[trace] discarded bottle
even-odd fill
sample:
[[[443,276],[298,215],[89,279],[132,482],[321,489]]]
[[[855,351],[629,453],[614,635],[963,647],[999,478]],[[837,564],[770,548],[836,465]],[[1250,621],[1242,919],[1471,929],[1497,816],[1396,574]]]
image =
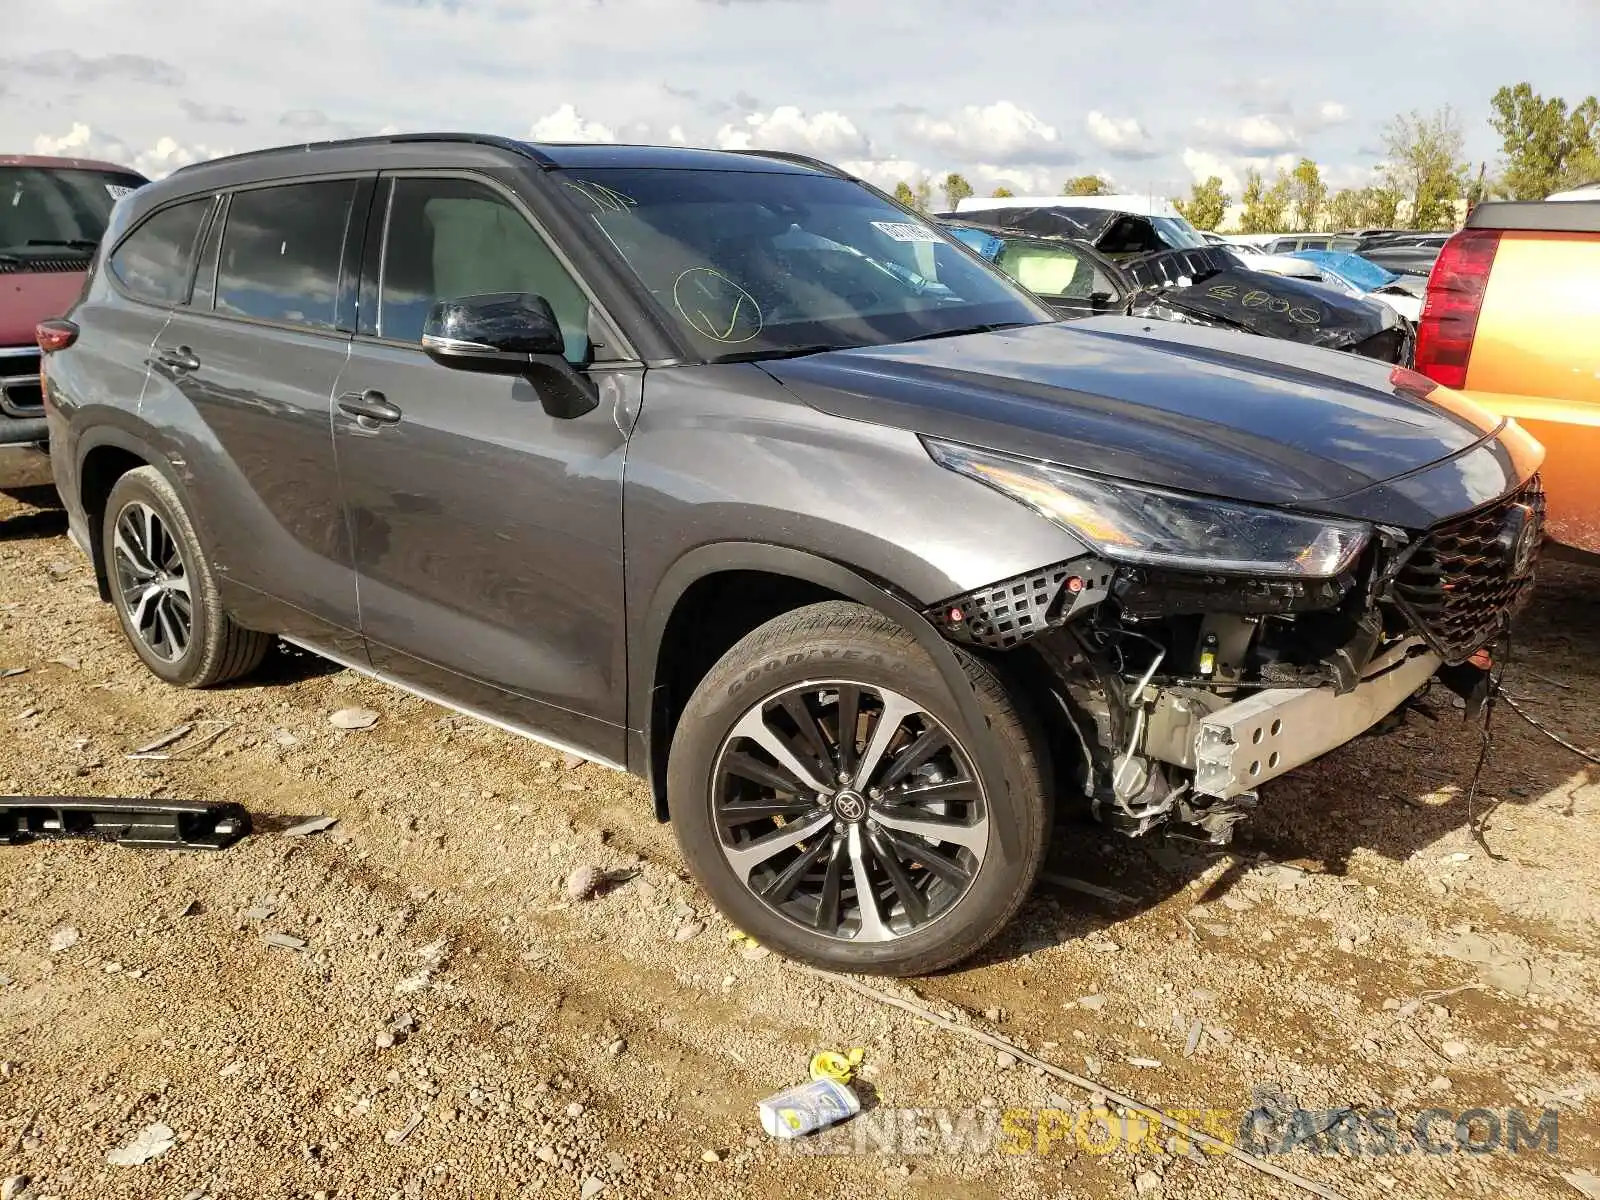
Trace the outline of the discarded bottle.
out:
[[[861,1110],[861,1103],[851,1088],[832,1079],[821,1079],[787,1089],[759,1102],[758,1110],[763,1128],[772,1137],[786,1139],[802,1137],[847,1119]]]

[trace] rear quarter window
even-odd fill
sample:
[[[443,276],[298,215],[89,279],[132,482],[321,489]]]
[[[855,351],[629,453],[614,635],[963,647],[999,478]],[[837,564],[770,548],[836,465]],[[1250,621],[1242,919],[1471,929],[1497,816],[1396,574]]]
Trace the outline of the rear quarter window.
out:
[[[128,236],[109,257],[109,269],[122,286],[136,298],[155,304],[180,304],[186,294],[194,245],[213,199],[209,196],[175,205],[153,214]]]
[[[270,186],[235,193],[230,200],[220,250],[215,293],[215,310],[239,316],[329,330],[335,328],[337,295],[343,249],[357,182],[349,179]]]

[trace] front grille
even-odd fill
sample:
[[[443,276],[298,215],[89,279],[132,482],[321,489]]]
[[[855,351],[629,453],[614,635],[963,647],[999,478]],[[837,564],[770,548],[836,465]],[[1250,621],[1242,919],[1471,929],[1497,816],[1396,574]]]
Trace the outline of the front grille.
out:
[[[1449,663],[1461,662],[1496,637],[1531,591],[1534,576],[1532,560],[1520,573],[1515,570],[1514,534],[1521,521],[1513,511],[1520,505],[1531,511],[1535,547],[1542,533],[1546,497],[1537,475],[1515,493],[1490,506],[1427,531],[1410,552],[1394,581],[1394,598],[1421,635]]]
[[[40,373],[41,354],[37,347],[0,348],[0,411],[9,416],[36,417],[42,414],[42,391]]]

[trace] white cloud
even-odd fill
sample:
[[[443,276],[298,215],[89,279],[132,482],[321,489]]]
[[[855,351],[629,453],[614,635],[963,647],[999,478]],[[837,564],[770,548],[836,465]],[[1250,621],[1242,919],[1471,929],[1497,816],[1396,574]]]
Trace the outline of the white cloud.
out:
[[[1013,164],[1071,163],[1078,157],[1062,139],[1057,129],[1008,100],[985,106],[967,106],[948,120],[918,115],[907,128],[911,136],[958,160]]]
[[[1085,117],[1085,126],[1091,139],[1111,154],[1122,157],[1136,157],[1146,155],[1151,151],[1149,135],[1135,118],[1114,118],[1093,109]]]
[[[1209,142],[1240,153],[1268,154],[1297,148],[1300,142],[1298,133],[1287,123],[1269,115],[1254,115],[1228,121],[1203,118],[1196,121],[1196,127]]]
[[[841,160],[836,164],[843,170],[859,178],[866,180],[887,191],[893,191],[896,185],[902,182],[913,184],[920,178],[931,177],[931,173],[918,163],[904,159],[893,158],[887,159]]]
[[[1332,101],[1325,101],[1317,108],[1316,120],[1319,125],[1328,126],[1343,123],[1350,119],[1350,114],[1345,105]]]
[[[561,104],[557,109],[537,119],[532,125],[529,136],[532,140],[550,142],[611,143],[617,140],[613,130],[606,125],[583,118],[571,102]]]
[[[1196,183],[1202,183],[1211,176],[1221,178],[1225,192],[1237,197],[1241,186],[1241,176],[1229,160],[1211,152],[1186,146],[1181,155],[1183,164],[1191,173]]]
[[[825,159],[870,159],[875,157],[870,139],[844,114],[829,109],[809,116],[797,106],[787,105],[774,108],[770,113],[753,112],[747,115],[742,124],[725,124],[715,134],[715,144],[727,150],[772,149],[812,155]]]
[[[75,122],[66,134],[58,136],[40,134],[34,138],[33,153],[50,156],[92,158],[129,166],[151,179],[160,178],[181,167],[233,152],[197,144],[185,144],[170,136],[163,135],[151,146],[141,151],[134,148],[115,136],[100,134],[83,122]]]
[[[681,125],[674,124],[669,128],[667,137],[669,142],[678,145],[687,145],[687,137]]]

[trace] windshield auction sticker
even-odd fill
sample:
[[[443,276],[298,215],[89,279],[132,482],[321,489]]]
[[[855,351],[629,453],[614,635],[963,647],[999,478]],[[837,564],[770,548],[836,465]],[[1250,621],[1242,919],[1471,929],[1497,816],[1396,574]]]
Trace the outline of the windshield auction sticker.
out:
[[[927,227],[911,222],[899,222],[875,221],[871,225],[895,241],[923,243],[940,243],[943,239]]]

